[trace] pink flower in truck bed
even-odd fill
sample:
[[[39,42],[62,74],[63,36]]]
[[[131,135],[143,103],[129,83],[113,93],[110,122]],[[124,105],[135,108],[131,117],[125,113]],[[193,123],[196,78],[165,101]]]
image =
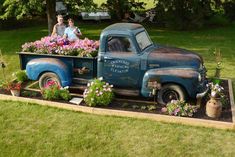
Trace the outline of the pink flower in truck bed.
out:
[[[47,36],[47,37],[40,38],[42,39],[34,42],[29,42],[22,45],[22,51],[25,52],[37,53],[44,54],[48,54],[67,55],[84,57],[95,57],[97,54],[99,46],[99,41],[91,40],[87,38],[83,39],[79,39],[74,42],[71,42],[64,38],[60,37],[53,37]]]

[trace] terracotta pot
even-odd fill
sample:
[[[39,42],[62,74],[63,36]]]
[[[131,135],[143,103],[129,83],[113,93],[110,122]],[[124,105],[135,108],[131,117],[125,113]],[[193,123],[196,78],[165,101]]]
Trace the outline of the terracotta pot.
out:
[[[12,95],[12,96],[16,96],[19,97],[20,95],[20,90],[10,90]]]
[[[219,98],[212,98],[207,102],[206,107],[206,112],[207,116],[211,117],[212,118],[219,118],[221,114],[222,110],[222,104]]]

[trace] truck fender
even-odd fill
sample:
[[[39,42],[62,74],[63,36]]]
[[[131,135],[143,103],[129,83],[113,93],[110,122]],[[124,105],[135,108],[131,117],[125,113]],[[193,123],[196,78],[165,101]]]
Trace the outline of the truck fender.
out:
[[[141,93],[144,97],[150,97],[150,93],[153,91],[147,87],[148,85],[148,81],[151,80],[155,80],[162,85],[164,84],[168,84],[168,83],[180,85],[186,92],[190,97],[194,98],[196,97],[197,89],[194,88],[197,87],[198,81],[198,77],[199,73],[193,69],[189,68],[157,68],[159,69],[154,69],[148,70],[145,74],[143,78],[142,84]]]
[[[38,80],[41,75],[46,72],[52,72],[56,74],[59,78],[63,87],[71,85],[72,79],[72,72],[71,72],[66,64],[60,60],[55,58],[37,58],[39,59],[34,59],[28,62],[26,66],[26,72],[29,79],[34,80]]]

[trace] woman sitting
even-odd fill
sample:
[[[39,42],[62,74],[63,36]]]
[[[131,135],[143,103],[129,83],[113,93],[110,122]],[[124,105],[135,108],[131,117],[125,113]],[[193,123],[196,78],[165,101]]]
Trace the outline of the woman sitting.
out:
[[[64,38],[66,38],[70,41],[74,41],[78,39],[80,38],[78,37],[82,35],[82,34],[80,30],[79,28],[78,30],[78,28],[74,26],[74,20],[70,18],[69,20],[68,18],[68,25],[69,25],[65,30],[64,34]]]

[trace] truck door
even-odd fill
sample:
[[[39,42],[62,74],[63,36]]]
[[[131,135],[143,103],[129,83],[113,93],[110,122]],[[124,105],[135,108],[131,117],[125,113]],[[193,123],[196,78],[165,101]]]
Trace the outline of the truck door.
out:
[[[140,57],[137,53],[133,43],[131,39],[129,37],[117,36],[110,36],[107,38],[106,45],[106,49],[105,53],[103,57],[103,64],[102,75],[105,81],[106,81],[112,84],[117,87],[121,87],[138,88],[138,85],[140,73]]]

